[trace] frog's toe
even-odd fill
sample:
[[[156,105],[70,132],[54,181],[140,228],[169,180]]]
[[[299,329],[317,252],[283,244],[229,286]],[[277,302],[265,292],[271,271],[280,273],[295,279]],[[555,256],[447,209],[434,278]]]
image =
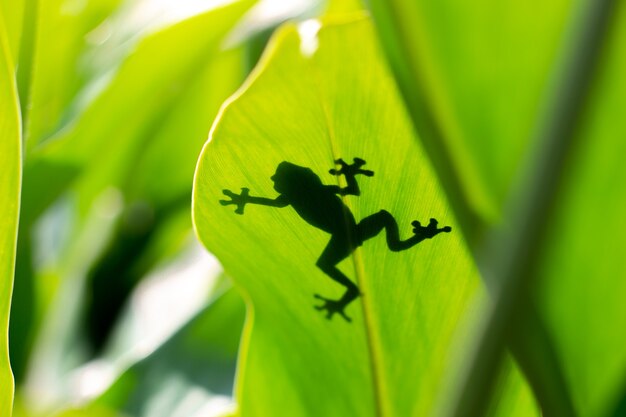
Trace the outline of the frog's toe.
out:
[[[351,318],[350,318],[345,314],[344,309],[346,305],[339,301],[326,298],[321,296],[317,294],[314,294],[314,297],[323,301],[323,305],[314,306],[315,309],[322,312],[326,310],[326,315],[325,317],[329,320],[331,320],[334,314],[338,314],[342,316],[346,321],[351,322]]]

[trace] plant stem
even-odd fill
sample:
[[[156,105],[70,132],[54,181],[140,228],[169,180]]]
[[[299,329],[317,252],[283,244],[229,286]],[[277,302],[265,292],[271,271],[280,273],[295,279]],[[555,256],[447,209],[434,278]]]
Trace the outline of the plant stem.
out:
[[[469,362],[470,366],[462,381],[458,395],[450,409],[449,416],[480,416],[488,403],[490,389],[498,370],[509,326],[520,322],[529,300],[528,296],[539,261],[544,237],[549,229],[550,214],[564,178],[564,167],[566,159],[575,146],[575,128],[583,113],[585,100],[589,93],[598,56],[609,26],[608,21],[616,1],[610,0],[597,0],[588,2],[572,22],[565,44],[561,61],[557,67],[554,89],[549,92],[543,114],[539,116],[535,135],[531,143],[535,147],[526,165],[524,180],[512,200],[506,212],[508,230],[494,230],[488,240],[486,255],[481,261],[480,269],[487,281],[500,283],[494,295],[493,308]],[[559,401],[559,392],[536,392],[545,415],[571,416],[576,414],[570,401]],[[521,336],[519,327],[514,331]]]
[[[573,143],[574,126],[571,122],[580,113],[592,74],[596,55],[606,30],[608,17],[615,2],[608,0],[590,1],[582,14],[573,22],[563,58],[556,72],[557,84],[546,101],[545,111],[537,122],[532,144],[538,147],[527,165],[527,182],[513,195],[517,197],[506,213],[507,224],[512,227],[512,233],[506,234],[496,231],[488,238],[488,252],[481,251],[482,232],[489,222],[484,209],[467,192],[467,181],[462,177],[467,170],[455,156],[454,147],[458,145],[446,130],[443,119],[437,116],[438,101],[430,86],[434,72],[428,59],[427,47],[416,33],[420,27],[418,5],[402,4],[395,0],[369,0],[370,8],[379,30],[379,35],[415,127],[447,193],[475,258],[482,252],[488,255],[487,262],[478,264],[494,301],[489,319],[469,360],[470,366],[461,383],[457,398],[450,405],[450,415],[482,415],[488,400],[490,389],[500,365],[505,341],[521,366],[545,414],[564,416],[574,415],[574,408],[548,332],[536,309],[528,301],[529,280],[524,278],[532,274],[547,220],[547,214],[561,181],[563,163]],[[506,328],[513,318],[517,319],[516,331],[508,333]]]

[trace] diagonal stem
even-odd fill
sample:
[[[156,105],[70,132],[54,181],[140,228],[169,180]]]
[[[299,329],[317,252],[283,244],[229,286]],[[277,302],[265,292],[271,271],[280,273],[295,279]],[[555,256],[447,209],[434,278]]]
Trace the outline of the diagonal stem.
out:
[[[543,239],[549,229],[549,220],[556,196],[564,179],[564,167],[567,157],[575,146],[575,121],[580,120],[591,84],[599,53],[609,26],[608,21],[615,2],[611,0],[588,1],[573,21],[564,50],[563,59],[557,67],[555,88],[549,94],[544,114],[540,116],[532,143],[536,147],[528,161],[523,183],[514,195],[506,215],[509,231],[495,230],[488,239],[486,258],[481,259],[481,270],[488,281],[499,283],[495,293],[493,309],[470,360],[470,366],[460,386],[459,394],[450,410],[449,416],[473,416],[482,415],[488,401],[490,389],[497,372],[507,336],[507,325],[523,315],[529,300],[528,296],[540,257]],[[571,416],[576,414],[570,400],[559,402],[555,392],[535,392],[546,415]],[[519,336],[507,339],[520,342]]]
[[[382,370],[380,356],[380,344],[375,334],[374,330],[372,309],[368,298],[363,298],[360,303],[364,322],[364,326],[365,340],[367,348],[372,385],[372,390],[374,406],[374,413],[376,417],[383,417],[389,414],[386,410],[386,404],[382,376]],[[319,88],[315,90],[319,101],[320,108],[324,116],[325,125],[327,129],[329,142],[333,163],[342,156],[337,142],[329,109],[327,105],[328,101],[324,95],[323,82],[317,81],[316,84]],[[365,272],[363,265],[363,261],[360,255],[360,250],[357,248],[351,255],[354,267],[356,282],[359,288],[364,288]],[[314,79],[319,81],[318,70],[315,62],[312,58],[309,62],[310,73]],[[353,211],[345,196],[341,196],[342,202]],[[340,177],[336,175],[337,185],[341,187]]]
[[[606,31],[608,17],[615,2],[609,0],[590,1],[578,20],[574,22],[564,58],[557,70],[559,83],[548,99],[544,117],[539,119],[533,143],[537,148],[528,170],[527,182],[520,188],[511,210],[506,213],[514,233],[490,235],[489,257],[486,263],[479,265],[495,300],[489,320],[470,359],[470,367],[460,385],[459,395],[452,404],[450,415],[480,415],[487,402],[491,386],[498,370],[506,340],[526,375],[546,415],[574,416],[573,405],[546,328],[534,306],[528,303],[529,280],[524,279],[532,274],[548,211],[561,180],[563,162],[573,144],[574,121],[581,110],[591,77],[597,51]],[[437,101],[430,86],[433,76],[422,39],[412,39],[409,35],[419,24],[416,7],[403,11],[396,0],[369,0],[370,8],[379,29],[379,34],[412,120],[454,207],[465,235],[475,256],[480,252],[480,233],[488,224],[477,203],[468,196],[462,168],[455,156],[453,142],[437,114]],[[512,318],[519,318],[517,332],[507,333],[506,326]]]

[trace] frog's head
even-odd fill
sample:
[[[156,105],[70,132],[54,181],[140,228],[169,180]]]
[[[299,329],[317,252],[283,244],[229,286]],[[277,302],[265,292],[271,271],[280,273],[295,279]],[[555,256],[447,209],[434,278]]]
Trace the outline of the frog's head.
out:
[[[284,161],[279,164],[274,175],[270,178],[274,183],[274,189],[281,194],[291,194],[317,188],[321,186],[321,181],[317,175],[309,168],[299,166],[289,162]]]

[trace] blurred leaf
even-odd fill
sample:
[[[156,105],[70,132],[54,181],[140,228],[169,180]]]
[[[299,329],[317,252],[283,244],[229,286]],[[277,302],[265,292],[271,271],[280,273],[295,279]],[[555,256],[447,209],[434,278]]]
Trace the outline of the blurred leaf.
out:
[[[157,417],[189,416],[208,417],[232,407],[230,397],[232,393],[239,339],[244,320],[244,306],[240,297],[232,290],[218,292],[207,306],[152,354],[129,367],[103,395],[94,401],[94,404],[103,404],[135,416]]]
[[[124,417],[128,415],[122,413],[117,410],[100,406],[92,406],[85,409],[76,409],[64,411],[55,415],[55,417]]]
[[[159,207],[164,207],[176,202],[187,207],[189,203],[195,162],[210,129],[210,124],[217,114],[221,105],[236,89],[241,84],[243,77],[243,58],[241,49],[222,51],[217,48],[208,51],[196,66],[191,66],[193,77],[189,82],[178,87],[182,90],[176,104],[168,110],[168,114],[157,113],[158,121],[154,121],[150,137],[137,137],[138,141],[146,141],[135,157],[132,174],[127,177],[126,184],[130,200],[147,200]]]
[[[59,191],[63,184],[77,170],[68,166],[54,165],[38,166],[37,172],[43,174],[39,177],[28,173],[26,166],[22,186],[22,194],[21,207],[15,277],[15,284],[11,308],[10,335],[9,339],[12,365],[15,377],[19,384],[25,373],[28,357],[30,353],[34,335],[33,328],[37,326],[40,319],[45,310],[37,301],[37,293],[36,282],[50,288],[54,288],[47,279],[37,280],[33,278],[37,270],[36,260],[32,250],[36,242],[32,239],[37,219],[48,205],[57,199]],[[57,250],[61,251],[63,247],[56,242]]]
[[[542,254],[544,234],[551,235],[555,221],[547,220],[550,201],[559,201],[551,187],[561,177],[560,160],[569,156],[566,146],[554,147],[554,143],[570,136],[577,126],[574,121],[578,103],[584,102],[585,76],[593,63],[603,28],[609,27],[599,16],[604,15],[598,10],[608,10],[610,2],[552,3],[546,7],[528,3],[493,3],[465,8],[457,4],[383,2],[372,0],[371,4],[398,80],[418,128],[433,155],[444,156],[435,164],[451,191],[455,206],[464,222],[471,245],[480,251],[480,236],[486,225],[476,226],[478,215],[467,201],[474,191],[471,184],[463,184],[462,167],[474,166],[480,180],[500,207],[511,192],[512,179],[517,175],[522,157],[530,146],[537,147],[524,173],[534,181],[535,187],[511,203],[518,214],[535,207],[536,218],[515,229],[519,222],[506,224],[515,232],[505,236],[530,236],[514,253],[488,252],[485,271],[492,274],[500,259],[521,259],[512,270],[519,275],[520,287],[508,286],[516,302],[503,298],[498,301],[506,309],[524,299],[528,278],[533,275],[533,254]],[[535,304],[524,301],[524,310],[515,316],[516,330],[512,332],[514,348],[522,342],[534,363],[527,369],[547,414],[569,415],[575,413],[567,392],[574,381],[563,376],[583,363],[580,359],[563,364],[562,341],[553,343],[555,324],[549,325],[551,332],[536,327],[546,326],[544,318],[535,313]],[[474,402],[486,383],[475,378],[486,374],[484,367],[465,381],[468,391],[467,400]],[[551,268],[551,274],[541,274],[538,283],[560,282],[568,268]],[[566,60],[561,71],[549,78],[555,61],[556,49],[561,43],[569,48],[560,54]],[[574,25],[563,42],[563,24],[574,12],[585,17],[578,19],[582,25]],[[544,305],[560,305],[561,295],[554,292],[543,300]],[[576,239],[571,235],[567,240],[547,244],[568,250]],[[561,320],[579,309],[568,303],[568,308],[561,307]],[[572,321],[572,332],[588,340],[588,335],[580,331],[579,321]],[[473,415],[465,403],[457,409],[460,415]],[[496,355],[477,349],[486,360],[493,362]],[[505,316],[500,309],[495,309],[494,322]],[[576,227],[576,235],[580,243],[588,241]],[[572,392],[571,398],[580,403],[580,393]],[[495,246],[502,248],[515,239],[508,239]],[[621,355],[604,355],[619,363]],[[496,286],[507,278],[496,276]],[[534,336],[547,335],[541,343]],[[561,411],[550,410],[560,403]],[[582,347],[579,342],[568,349]],[[567,175],[575,168],[570,163]],[[539,113],[539,122],[532,122]],[[565,373],[558,368],[565,364]],[[616,265],[614,272],[622,273]]]
[[[103,272],[124,270],[124,274],[115,274],[110,281],[128,279],[131,288],[160,257],[148,236],[158,236],[160,227],[173,228],[170,220],[189,210],[194,162],[205,138],[211,122],[223,100],[235,90],[243,77],[241,50],[222,51],[221,42],[241,15],[250,5],[250,1],[238,2],[174,22],[172,26],[162,26],[167,20],[171,23],[173,15],[152,17],[149,23],[118,23],[124,25],[148,27],[154,31],[130,42],[135,48],[80,117],[57,137],[32,152],[26,160],[23,235],[25,266],[30,243],[26,239],[38,217],[68,189],[74,216],[69,247],[84,230],[86,218],[97,200],[108,189],[121,189],[125,210],[113,236],[105,234],[109,240],[102,246],[107,252],[96,258],[98,264],[90,267],[95,275],[107,277]],[[39,291],[32,275],[40,272],[20,268],[22,291],[15,291],[21,301],[14,309],[32,309],[34,294]],[[15,323],[15,358],[27,357],[33,330],[26,322]],[[129,217],[143,224],[144,244],[133,244],[134,253],[119,251],[124,243],[129,247],[128,226],[135,231],[137,224],[122,224]],[[188,213],[184,222],[176,222],[175,230],[170,231],[173,243],[189,232],[191,225]],[[62,257],[74,256],[80,251],[65,247]],[[127,289],[116,305],[121,305],[127,295]],[[45,309],[37,309],[38,316],[46,314]],[[138,219],[136,207],[143,207]],[[116,262],[123,257],[116,267],[108,261]],[[61,267],[70,277],[74,274]],[[35,316],[33,326],[39,326]]]
[[[239,85],[243,77],[242,49],[224,51],[221,47],[224,36],[249,6],[249,2],[239,2],[186,20],[167,30],[146,39],[124,65],[110,87],[83,116],[65,144],[69,146],[88,135],[92,141],[81,158],[90,162],[75,185],[82,204],[88,203],[96,190],[113,185],[124,191],[126,209],[110,246],[90,273],[90,292],[95,296],[88,312],[90,333],[100,335],[92,338],[95,348],[100,347],[131,289],[151,266],[143,254],[150,248],[152,236],[179,213],[185,213],[185,220],[172,233],[185,234],[192,228],[188,215],[194,162],[220,105]],[[153,78],[144,76],[145,69],[156,66],[168,49],[177,64],[160,65]],[[101,114],[109,114],[109,124],[105,126]],[[129,96],[137,100],[130,109]],[[110,148],[109,138],[115,138],[116,144]],[[117,113],[126,106],[128,113]],[[173,235],[172,244],[179,238]],[[183,50],[178,44],[187,45]]]
[[[510,356],[506,356],[501,370],[500,377],[495,386],[492,394],[490,406],[485,415],[489,417],[515,417],[542,416],[541,411],[524,377],[521,373],[515,362]]]
[[[471,250],[475,256],[484,254],[485,232],[498,221],[507,192],[519,164],[520,150],[526,144],[530,123],[553,61],[551,57],[558,41],[566,7],[557,2],[541,10],[541,19],[521,19],[528,13],[536,13],[537,8],[523,3],[499,5],[484,2],[481,7],[458,4],[369,0],[369,4],[377,24],[379,35],[413,122],[454,207]],[[527,305],[516,330],[509,334],[509,347],[525,371],[536,392],[546,391],[542,399],[561,404],[561,411],[572,407],[545,325],[532,305]],[[490,392],[491,373],[481,372],[484,381],[477,381],[468,376],[467,385]],[[493,294],[498,290],[503,279],[489,279],[492,268],[483,268],[483,278]],[[540,47],[529,41],[528,21],[537,26],[530,35],[544,38]],[[483,357],[495,363],[499,362],[500,354],[479,348]],[[503,168],[497,175],[492,174],[493,166]],[[452,404],[452,400],[447,397],[441,403]],[[494,255],[489,260],[503,257]]]
[[[456,2],[414,2],[369,0],[382,40],[413,120],[457,210],[471,244],[480,239],[485,224],[496,221],[520,163],[545,86],[563,30],[563,25],[571,4],[560,0],[540,7],[532,2],[496,2],[485,0],[475,3],[460,4]]]
[[[248,12],[230,35],[227,42],[230,44],[236,44],[253,39],[257,36],[273,31],[276,27],[288,20],[293,20],[300,21],[306,18],[311,18],[319,14],[326,0],[294,0],[289,2],[285,2],[281,0],[259,0]]]
[[[10,46],[5,24],[7,16],[0,8],[0,415],[10,416],[13,402],[14,384],[9,361],[8,343],[8,326],[14,273],[21,186],[21,163],[22,159],[21,146],[21,124],[15,78],[15,68],[12,60]]]
[[[107,88],[89,107],[75,124],[34,156],[32,166],[47,161],[75,166],[82,170],[89,170],[89,184],[84,186],[91,194],[98,193],[104,185],[120,183],[133,176],[132,164],[145,153],[145,148],[152,146],[152,138],[160,132],[162,121],[168,122],[170,112],[178,110],[178,106],[172,106],[193,88],[198,76],[216,68],[221,68],[220,76],[232,74],[232,67],[225,73],[219,49],[223,37],[249,6],[249,2],[237,2],[193,17],[148,36],[124,62]],[[208,108],[195,108],[197,113],[216,109],[217,105],[211,101]],[[215,83],[211,89],[229,89]],[[191,121],[194,117],[188,117],[185,121]],[[167,66],[163,60],[167,56]]]
[[[3,17],[6,34],[10,50],[10,54],[13,65],[17,65],[19,54],[19,49],[23,17],[26,0],[0,0],[0,13]]]
[[[16,78],[22,121],[22,135],[24,133],[28,111],[28,98],[30,95],[30,91],[32,72],[32,64],[39,6],[39,0],[18,0],[7,8],[16,20],[15,27],[13,31],[14,36],[18,36],[13,41],[16,59],[15,63],[17,71]],[[23,143],[27,139],[24,136]],[[26,147],[23,152],[26,154]]]
[[[129,416],[118,411],[101,405],[97,405],[81,408],[75,408],[75,407],[52,414],[47,414],[44,416],[30,411],[19,402],[19,397],[17,397],[12,417],[47,417],[51,416],[58,417],[129,417]]]
[[[175,4],[156,0],[103,0],[87,1],[50,0],[40,2],[35,22],[36,26],[26,35],[33,36],[33,66],[32,70],[27,141],[32,148],[73,122],[110,81],[112,76],[128,53],[146,36],[216,7],[220,2],[226,4],[229,0],[179,0]]]
[[[72,370],[59,371],[51,368],[51,362],[61,363],[58,358],[48,356],[44,367],[39,367],[37,397],[32,398],[40,409],[42,399],[55,398],[54,404],[48,404],[48,408],[64,409],[69,405],[80,405],[80,409],[90,409],[95,405],[104,405],[135,416],[191,416],[191,409],[202,408],[206,417],[210,408],[232,406],[231,395],[239,340],[244,314],[243,303],[224,278],[216,261],[196,243],[192,247],[150,273],[135,290],[103,355]],[[60,337],[46,340],[45,350],[58,344]],[[64,382],[52,384],[55,380]]]
[[[350,13],[363,10],[363,3],[359,0],[328,0],[326,9],[325,14],[329,16],[336,14]]]
[[[624,391],[626,376],[626,333],[620,330],[626,328],[626,305],[623,298],[626,293],[626,268],[623,252],[626,242],[626,223],[623,209],[626,205],[626,173],[623,166],[623,156],[626,152],[626,127],[623,121],[623,110],[626,106],[626,85],[623,75],[626,71],[626,9],[624,2],[617,2],[616,12],[611,23],[611,31],[599,61],[600,65],[586,109],[581,120],[575,124],[578,145],[566,164],[564,185],[557,196],[556,205],[550,219],[537,277],[539,303],[552,333],[580,416],[608,416]]]
[[[99,236],[106,242],[107,223],[113,221],[102,216],[102,207],[97,207],[89,225],[74,245],[75,254],[67,259],[63,269],[57,272],[58,277],[50,275],[41,278],[51,280],[55,278],[60,282],[52,304],[47,310],[47,316],[30,363],[30,370],[23,394],[30,410],[43,412],[66,407],[70,404],[83,404],[101,393],[124,372],[165,344],[192,320],[224,290],[223,282],[219,280],[221,269],[215,260],[203,250],[194,239],[191,246],[188,239],[183,251],[178,251],[172,259],[162,260],[142,281],[134,290],[124,307],[123,314],[117,322],[112,337],[107,339],[104,352],[96,357],[90,356],[83,332],[84,312],[89,300],[89,293],[86,287],[86,270],[91,263],[98,244],[103,244],[93,237]]]
[[[32,349],[18,345],[10,351],[13,364],[18,352],[23,351],[28,371],[22,382],[22,393],[25,400],[24,406],[30,411],[48,411],[55,406],[58,400],[57,392],[63,390],[68,382],[69,371],[79,366],[89,359],[83,336],[80,331],[82,326],[84,306],[87,301],[85,277],[90,267],[97,258],[110,239],[115,222],[120,215],[121,205],[119,192],[107,189],[94,203],[78,231],[73,230],[73,223],[76,219],[72,217],[71,201],[59,202],[70,207],[54,208],[54,212],[46,215],[41,221],[57,223],[68,229],[71,237],[60,249],[59,259],[52,265],[47,265],[34,273],[35,285],[32,302],[21,308],[30,308],[37,317],[31,338]],[[11,325],[19,328],[25,324],[19,318],[12,314]],[[69,210],[70,224],[63,224],[64,210]],[[16,342],[12,328],[10,333],[12,346]],[[16,311],[14,306],[11,313]]]
[[[248,83],[225,107],[198,162],[194,190],[194,224],[201,240],[219,259],[252,304],[240,364],[237,395],[242,416],[270,415],[279,410],[289,410],[290,415],[358,416],[381,415],[430,415],[442,381],[451,353],[453,338],[464,319],[478,283],[476,272],[430,164],[414,136],[412,128],[376,44],[369,21],[361,15],[323,26],[316,37],[317,21],[306,21],[298,28],[287,26],[276,35],[264,59]],[[291,208],[247,207],[243,217],[233,213],[233,207],[221,207],[222,190],[249,187],[251,195],[275,198],[271,178],[283,160],[311,169],[309,176],[319,175],[323,184],[337,184],[337,179],[327,172],[336,158],[363,158],[375,173],[374,178],[359,177],[362,198],[346,196],[343,201],[359,221],[378,212],[365,223],[393,228],[391,216],[379,210],[388,208],[397,221],[403,238],[411,236],[411,221],[438,218],[441,226],[452,225],[452,233],[444,233],[400,253],[390,253],[382,233],[339,264],[363,294],[344,310],[353,322],[348,324],[338,313],[329,322],[325,313],[313,309],[324,301],[313,298],[313,294],[339,299],[345,290],[314,266],[329,241],[329,235],[307,224]],[[290,201],[311,224],[334,220],[336,241],[347,235],[350,226],[338,201],[334,211],[309,199],[318,192],[305,178],[278,174],[275,187],[302,187]],[[343,259],[341,246],[329,252]]]
[[[94,42],[94,36],[89,36],[118,6],[121,0],[72,1],[65,0],[30,1],[30,13],[34,13],[34,21],[32,27],[26,28],[25,36],[33,37],[31,51],[23,51],[23,56],[28,53],[32,54],[29,81],[29,85],[23,96],[28,109],[25,121],[26,139],[29,150],[57,129],[64,114],[77,93],[85,84],[89,76],[84,63],[80,62],[81,57]]]

